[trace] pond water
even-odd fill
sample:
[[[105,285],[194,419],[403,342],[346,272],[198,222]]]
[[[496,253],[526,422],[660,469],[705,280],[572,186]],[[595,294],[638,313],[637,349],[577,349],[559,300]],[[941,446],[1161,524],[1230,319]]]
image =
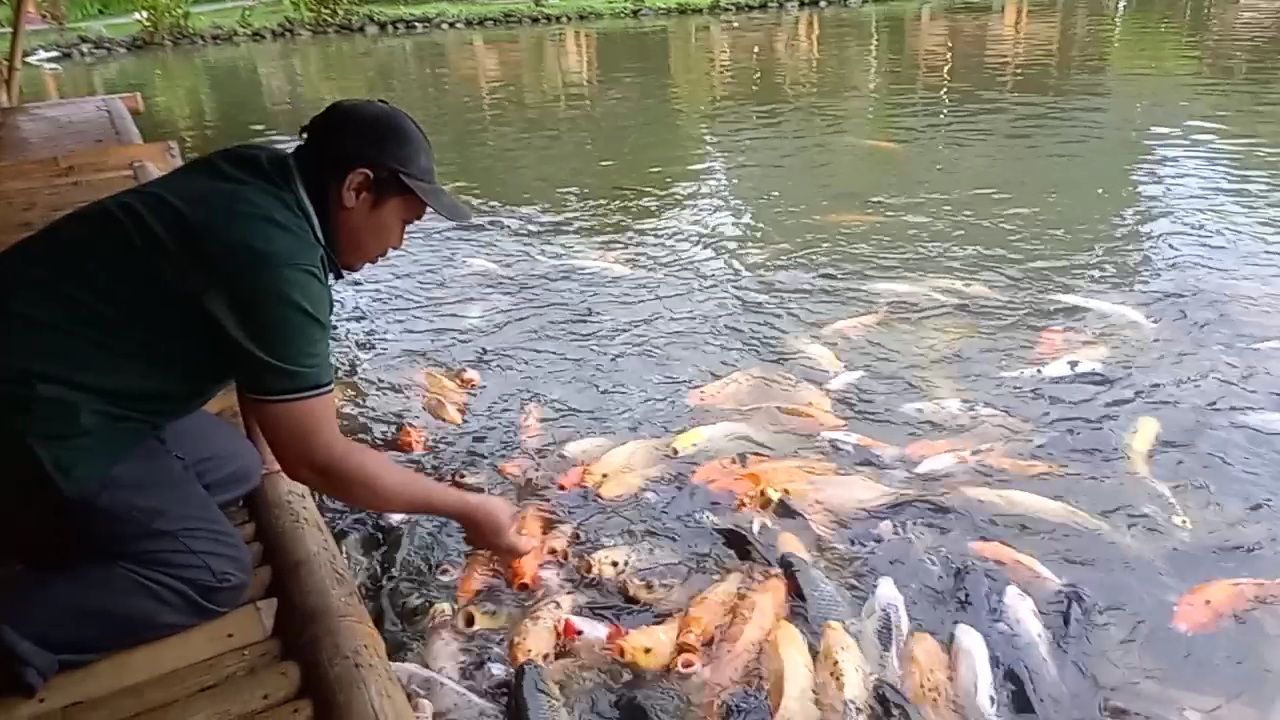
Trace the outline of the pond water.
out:
[[[1280,577],[1277,498],[1280,421],[1251,411],[1278,411],[1280,349],[1254,346],[1280,335],[1280,5],[1265,1],[932,3],[373,37],[313,38],[296,42],[146,53],[27,79],[29,96],[137,90],[145,95],[144,137],[179,139],[188,156],[242,140],[288,143],[307,117],[338,96],[385,96],[418,115],[438,149],[442,178],[477,207],[477,222],[457,228],[430,218],[412,229],[406,248],[338,287],[335,340],[340,370],[356,387],[343,408],[348,432],[382,446],[402,420],[427,421],[412,376],[423,367],[468,365],[486,378],[462,427],[431,426],[433,452],[402,461],[432,469],[479,471],[515,454],[521,405],[539,401],[556,442],[587,436],[658,437],[727,416],[685,404],[686,391],[743,367],[774,362],[817,384],[826,378],[788,351],[788,338],[884,305],[883,283],[918,283],[935,276],[981,283],[1000,297],[899,298],[882,326],[860,338],[825,342],[865,378],[832,398],[849,429],[898,445],[948,432],[898,412],[901,403],[956,396],[1000,407],[1034,426],[1019,456],[1067,466],[1069,474],[1036,479],[964,468],[941,479],[884,471],[884,484],[929,492],[962,483],[1022,489],[1069,502],[1113,526],[1110,538],[1028,518],[910,506],[870,518],[846,516],[831,541],[815,541],[821,567],[863,596],[878,574],[891,574],[903,590],[914,625],[947,640],[952,622],[950,568],[968,558],[967,540],[1000,539],[1039,559],[1095,601],[1087,632],[1068,653],[1109,695],[1156,717],[1277,717],[1277,616],[1262,608],[1207,634],[1184,636],[1169,626],[1178,595],[1214,577]],[[426,603],[453,597],[439,567],[462,562],[461,535],[449,524],[426,518],[398,527],[379,517],[326,506],[395,654],[408,653],[416,637],[406,629]],[[607,537],[657,528],[700,558],[711,536],[699,509],[728,510],[677,474],[608,509],[587,492],[524,488],[580,527],[588,551]],[[1090,331],[1109,349],[1101,375],[1053,380],[1000,377],[1000,372],[1028,366],[1042,329],[1055,325]],[[1125,463],[1125,436],[1142,415],[1161,421],[1151,474],[1169,485],[1194,527],[1174,527],[1166,501]],[[1128,304],[1156,322],[1152,328],[1052,300],[1058,292]],[[606,588],[592,609],[631,626],[658,616],[611,600]],[[869,544],[868,531],[888,517],[897,536]],[[609,704],[585,689],[590,715],[609,716]],[[575,266],[564,259],[618,263],[633,272]],[[493,475],[489,491],[516,493]]]

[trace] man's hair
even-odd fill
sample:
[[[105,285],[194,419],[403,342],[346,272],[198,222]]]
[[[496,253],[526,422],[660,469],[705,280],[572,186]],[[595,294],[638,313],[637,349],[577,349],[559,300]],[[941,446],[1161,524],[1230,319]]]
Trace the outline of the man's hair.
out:
[[[395,171],[355,160],[349,154],[332,152],[317,142],[305,140],[293,150],[294,158],[303,176],[319,183],[329,191],[341,186],[352,171],[365,168],[372,173],[372,188],[375,206],[391,198],[416,194]],[[303,131],[305,139],[305,126]]]

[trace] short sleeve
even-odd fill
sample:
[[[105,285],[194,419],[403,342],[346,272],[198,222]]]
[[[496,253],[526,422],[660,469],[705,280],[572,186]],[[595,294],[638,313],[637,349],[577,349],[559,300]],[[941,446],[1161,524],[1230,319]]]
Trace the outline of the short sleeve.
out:
[[[320,266],[300,263],[250,270],[208,298],[209,309],[229,340],[233,376],[239,391],[247,396],[266,401],[294,401],[326,394],[332,390],[334,375],[330,353],[332,295]]]

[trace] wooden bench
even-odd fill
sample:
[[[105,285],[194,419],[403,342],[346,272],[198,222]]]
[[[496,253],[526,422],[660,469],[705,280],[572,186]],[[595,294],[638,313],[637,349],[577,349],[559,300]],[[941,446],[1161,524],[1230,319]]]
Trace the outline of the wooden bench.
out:
[[[181,166],[182,160],[178,146],[172,140],[154,143],[106,146],[58,156],[18,161],[0,162],[0,252],[57,218],[85,204],[136,185]]]
[[[313,708],[309,700],[299,698],[302,677],[298,664],[283,657],[281,640],[274,635],[279,601],[268,594],[272,587],[272,567],[266,563],[263,545],[256,541],[257,528],[245,506],[228,509],[228,516],[239,527],[250,548],[255,568],[244,605],[228,615],[179,634],[125,651],[94,664],[56,675],[34,699],[0,698],[0,718],[40,718],[46,720],[122,720],[129,718],[186,720],[256,716],[264,711],[281,712],[285,705],[292,714],[273,714],[268,717],[312,718]]]
[[[182,163],[181,153],[176,143],[172,141],[102,146],[53,156],[12,160],[0,158],[0,183],[16,180],[24,173],[41,176],[71,176],[78,172],[89,173],[118,168],[120,164],[138,160],[151,162],[159,167],[173,169]]]

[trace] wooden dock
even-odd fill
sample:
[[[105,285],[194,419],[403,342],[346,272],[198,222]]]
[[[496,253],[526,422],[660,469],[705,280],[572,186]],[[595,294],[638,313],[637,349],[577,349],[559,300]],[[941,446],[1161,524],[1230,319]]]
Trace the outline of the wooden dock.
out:
[[[53,678],[36,698],[0,698],[0,720],[38,718],[45,720],[230,720],[234,718],[365,720],[412,720],[413,714],[404,693],[390,669],[383,641],[370,619],[346,565],[307,488],[272,473],[244,504],[226,510],[251,548],[255,569],[250,589],[240,609],[186,632],[124,651],[86,667],[66,671]],[[43,225],[77,207],[175,169],[183,162],[177,145],[170,141],[144,143],[131,116],[145,110],[141,97],[133,94],[73,99],[0,108],[0,253]],[[237,423],[233,393],[227,392],[206,407]]]

